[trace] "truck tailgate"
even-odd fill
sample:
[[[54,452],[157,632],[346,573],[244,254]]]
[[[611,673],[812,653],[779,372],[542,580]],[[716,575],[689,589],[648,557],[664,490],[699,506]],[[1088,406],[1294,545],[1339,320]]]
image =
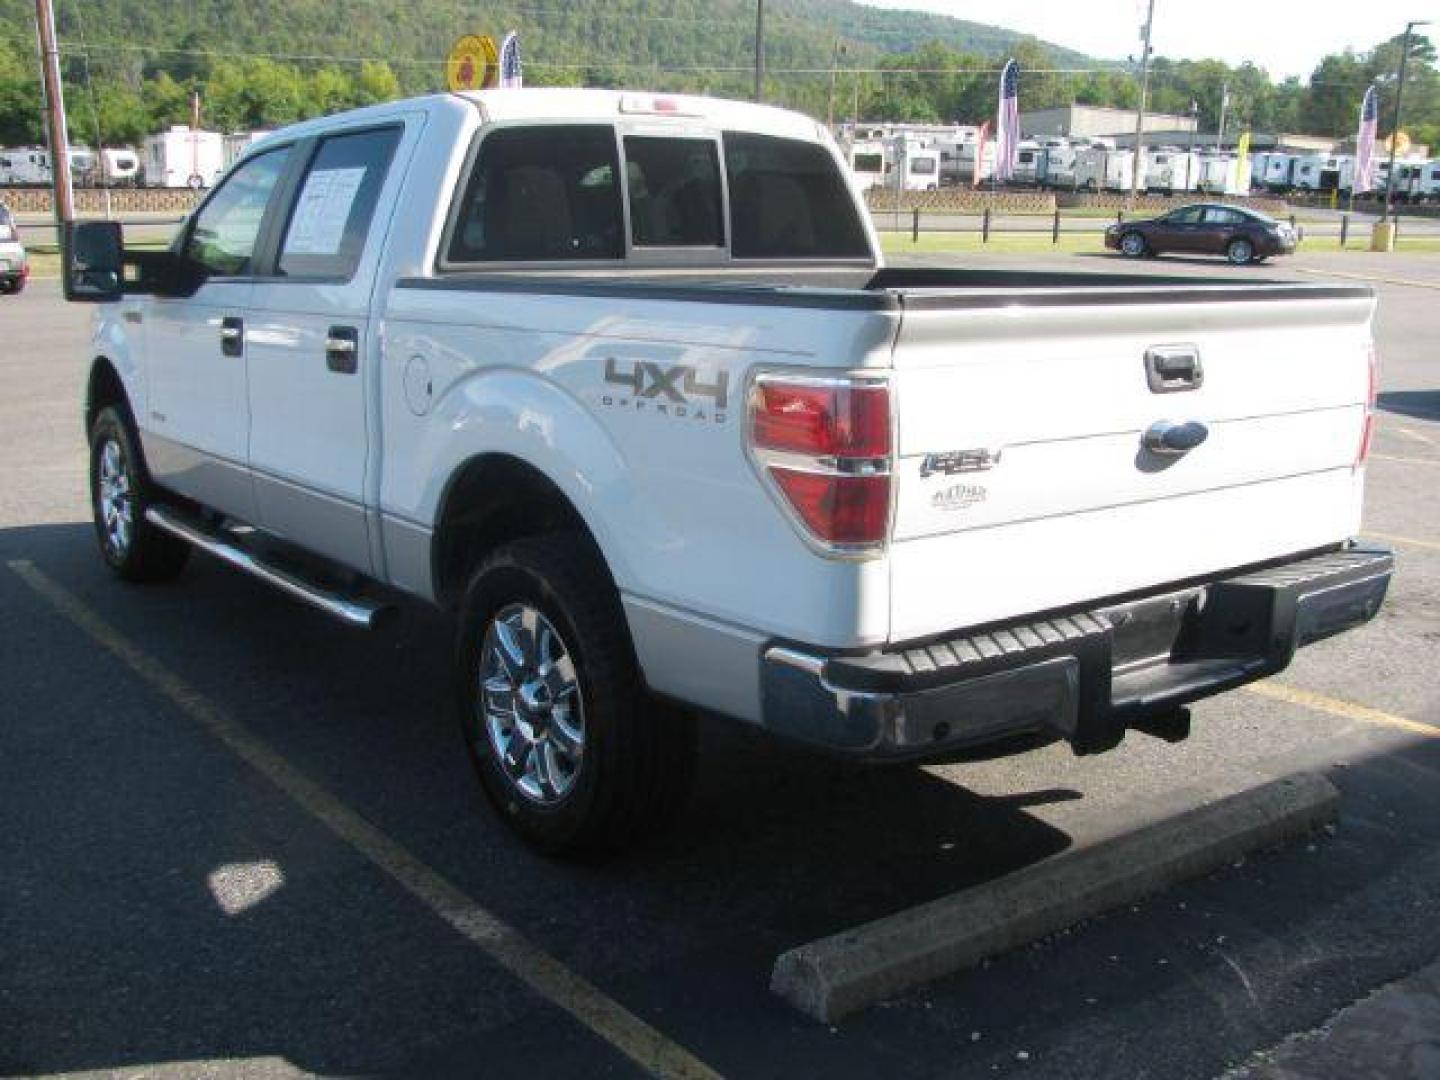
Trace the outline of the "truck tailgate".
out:
[[[892,551],[891,640],[903,641],[1161,585],[1342,541],[1359,529],[1361,475],[1355,464],[1368,413],[1373,296],[1365,289],[1306,286],[1219,285],[1000,292],[916,290],[898,293],[903,313],[894,356],[899,456]],[[1163,422],[1204,425],[1204,442],[1172,456],[1144,448],[1146,431]]]

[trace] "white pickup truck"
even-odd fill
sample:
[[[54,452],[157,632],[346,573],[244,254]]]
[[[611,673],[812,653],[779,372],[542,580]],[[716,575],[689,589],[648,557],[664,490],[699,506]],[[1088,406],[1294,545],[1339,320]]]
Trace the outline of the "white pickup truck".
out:
[[[1370,290],[1349,286],[883,267],[875,236],[829,134],[810,118],[772,108],[684,96],[527,89],[425,97],[302,123],[253,146],[191,216],[168,252],[125,251],[116,225],[75,225],[65,260],[67,296],[99,306],[85,408],[96,529],[105,561],[127,581],[170,579],[197,546],[354,625],[372,626],[406,593],[456,612],[456,682],[465,741],[491,800],[529,842],[557,852],[620,845],[668,818],[691,770],[694,709],[724,715],[801,742],[867,760],[949,761],[1065,739],[1081,754],[1112,748],[1130,728],[1177,740],[1189,732],[1186,703],[1284,669],[1297,648],[1372,618],[1392,574],[1390,553],[1356,545],[1376,376]]]

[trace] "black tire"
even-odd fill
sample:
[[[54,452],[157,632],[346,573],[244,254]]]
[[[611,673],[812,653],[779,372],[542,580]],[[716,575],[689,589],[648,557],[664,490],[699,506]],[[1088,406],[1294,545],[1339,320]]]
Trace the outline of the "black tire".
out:
[[[22,277],[17,279],[12,282],[8,291],[12,294],[19,294],[23,292],[27,282],[27,278]]]
[[[1226,248],[1226,258],[1232,265],[1246,265],[1255,260],[1255,249],[1253,243],[1243,238],[1236,238],[1229,242]]]
[[[93,522],[102,556],[116,575],[129,582],[152,583],[172,580],[182,571],[191,553],[189,544],[157,529],[145,519],[145,509],[152,504],[153,488],[145,473],[132,430],[120,410],[112,406],[101,409],[92,426],[90,441],[90,485]],[[115,486],[106,489],[105,476],[114,476],[117,464],[124,494]],[[126,523],[122,541],[121,531],[112,523],[116,513],[124,516]]]
[[[1119,246],[1122,253],[1131,258],[1141,258],[1150,254],[1150,248],[1143,235],[1133,230],[1122,234],[1119,241]]]
[[[490,554],[472,576],[457,628],[456,672],[460,722],[468,752],[486,794],[508,824],[530,845],[550,855],[604,855],[629,847],[670,824],[689,792],[694,771],[695,729],[693,716],[650,697],[643,685],[616,589],[588,538],[573,534],[553,534],[517,541]],[[497,623],[529,614],[536,631],[526,640],[549,639],[552,653],[569,657],[575,690],[569,696],[569,725],[583,733],[583,750],[576,761],[556,746],[554,715],[537,720],[524,688],[548,681],[538,674],[545,666],[522,666],[531,674],[512,677],[495,647]],[[548,739],[552,754],[544,771],[569,785],[563,792],[545,789],[528,771]],[[489,711],[480,689],[485,679],[500,683]],[[513,720],[509,742],[494,727],[523,714],[529,719]],[[562,699],[545,694],[550,710]],[[526,730],[547,732],[534,742]],[[574,724],[574,703],[579,702],[579,725]]]

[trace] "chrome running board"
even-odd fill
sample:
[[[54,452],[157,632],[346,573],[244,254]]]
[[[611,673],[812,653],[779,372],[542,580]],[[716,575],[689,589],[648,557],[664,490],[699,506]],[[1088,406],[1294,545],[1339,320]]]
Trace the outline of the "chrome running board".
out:
[[[311,583],[288,571],[270,564],[223,536],[187,519],[173,510],[162,507],[149,507],[145,515],[148,522],[206,552],[351,626],[363,629],[373,629],[385,614],[394,610],[392,606],[364,599],[344,597]]]

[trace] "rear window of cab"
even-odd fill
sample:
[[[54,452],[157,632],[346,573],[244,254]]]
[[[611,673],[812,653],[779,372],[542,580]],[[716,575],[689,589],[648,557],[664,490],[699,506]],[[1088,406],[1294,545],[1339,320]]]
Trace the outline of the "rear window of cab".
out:
[[[459,201],[452,215],[444,263],[453,267],[480,263],[614,261],[651,249],[708,252],[708,258],[777,260],[870,259],[868,239],[848,187],[832,155],[820,144],[728,130],[719,137],[618,135],[608,123],[501,127],[484,134],[461,185]]]

